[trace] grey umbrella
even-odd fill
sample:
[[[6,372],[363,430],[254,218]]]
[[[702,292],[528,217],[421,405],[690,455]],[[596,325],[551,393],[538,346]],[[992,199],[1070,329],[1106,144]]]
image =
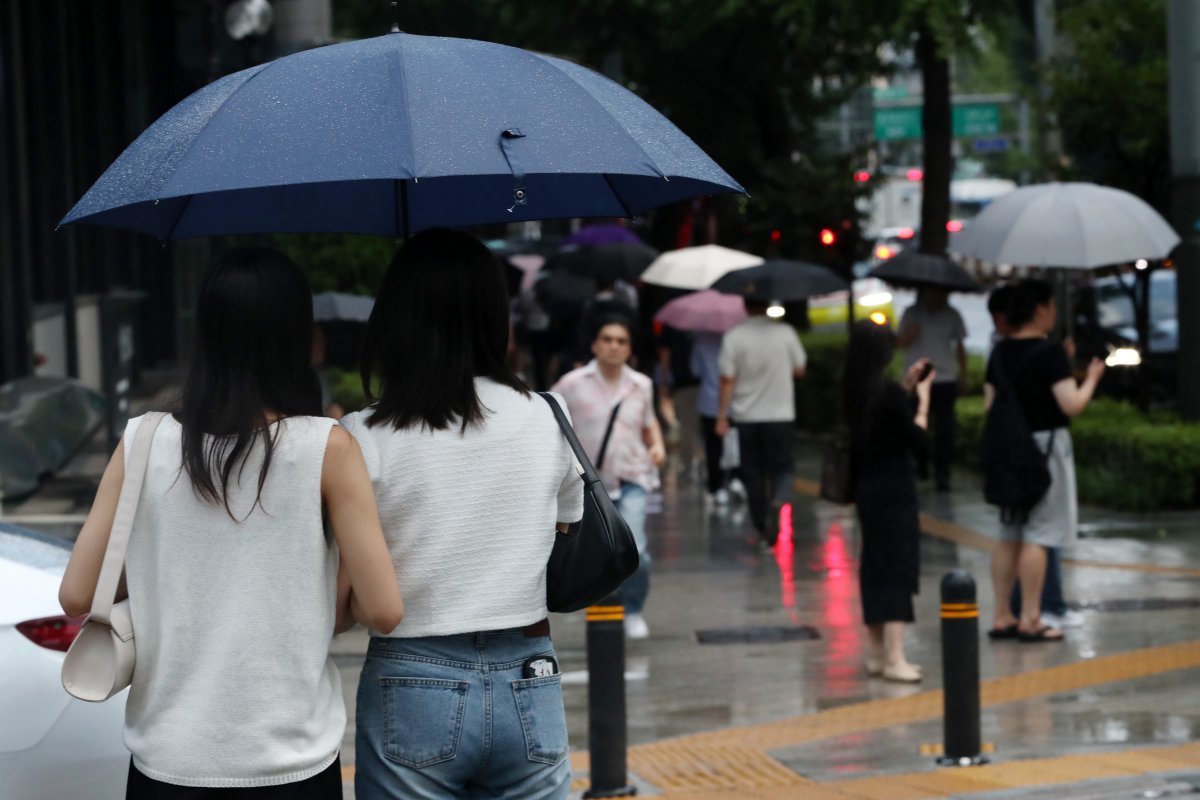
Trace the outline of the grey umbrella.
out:
[[[869,275],[893,285],[914,288],[935,287],[953,291],[974,292],[979,288],[973,278],[960,266],[945,256],[922,253],[910,250],[905,250],[873,269]]]
[[[1139,198],[1127,192],[1090,183],[1047,183],[1020,188],[991,203],[949,245],[958,254],[990,263],[1020,266],[1088,269],[1145,259],[1152,260],[1165,258],[1180,241],[1179,236],[1153,208]]]

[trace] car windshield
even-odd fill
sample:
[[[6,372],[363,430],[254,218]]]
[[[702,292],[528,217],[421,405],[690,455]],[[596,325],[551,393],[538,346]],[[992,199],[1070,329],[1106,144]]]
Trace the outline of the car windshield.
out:
[[[0,558],[9,560],[48,572],[61,573],[65,568],[71,552],[71,543],[64,539],[46,534],[12,526],[0,524]]]
[[[1097,307],[1100,325],[1110,328],[1132,326],[1136,324],[1133,303],[1123,288],[1115,283],[1104,283],[1095,287]],[[1173,272],[1157,272],[1151,278],[1150,317],[1151,322],[1175,319],[1177,315],[1175,276]]]

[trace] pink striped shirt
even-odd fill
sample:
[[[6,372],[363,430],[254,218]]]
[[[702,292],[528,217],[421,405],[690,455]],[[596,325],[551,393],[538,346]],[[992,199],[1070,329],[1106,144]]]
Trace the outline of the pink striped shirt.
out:
[[[621,480],[636,483],[649,491],[659,487],[659,477],[643,438],[643,431],[654,422],[653,385],[649,378],[627,366],[623,367],[620,379],[615,387],[607,382],[600,372],[596,360],[565,375],[551,388],[565,399],[570,413],[573,426],[583,447],[593,461],[598,457],[601,444],[614,406],[621,403],[602,465],[598,467],[605,486],[610,492],[619,490]]]

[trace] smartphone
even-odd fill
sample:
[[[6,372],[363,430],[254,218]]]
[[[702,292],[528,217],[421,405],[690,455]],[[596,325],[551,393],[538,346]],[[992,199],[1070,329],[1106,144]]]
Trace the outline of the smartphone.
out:
[[[927,379],[933,370],[933,365],[931,361],[927,361],[921,370],[918,378],[918,382],[922,382]]]

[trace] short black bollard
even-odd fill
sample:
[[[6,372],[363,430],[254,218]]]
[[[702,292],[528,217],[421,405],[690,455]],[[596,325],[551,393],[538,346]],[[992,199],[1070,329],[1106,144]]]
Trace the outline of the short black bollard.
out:
[[[978,622],[979,614],[974,580],[965,570],[957,569],[946,574],[941,583],[941,633],[944,694],[944,752],[937,763],[947,766],[967,766],[987,763],[988,759],[981,754],[980,709],[980,684]]]
[[[620,601],[611,596],[586,610],[587,628],[588,695],[590,774],[591,787],[584,793],[583,798],[607,798],[636,795],[636,788],[628,784],[626,747],[627,735],[625,693],[624,608]]]

